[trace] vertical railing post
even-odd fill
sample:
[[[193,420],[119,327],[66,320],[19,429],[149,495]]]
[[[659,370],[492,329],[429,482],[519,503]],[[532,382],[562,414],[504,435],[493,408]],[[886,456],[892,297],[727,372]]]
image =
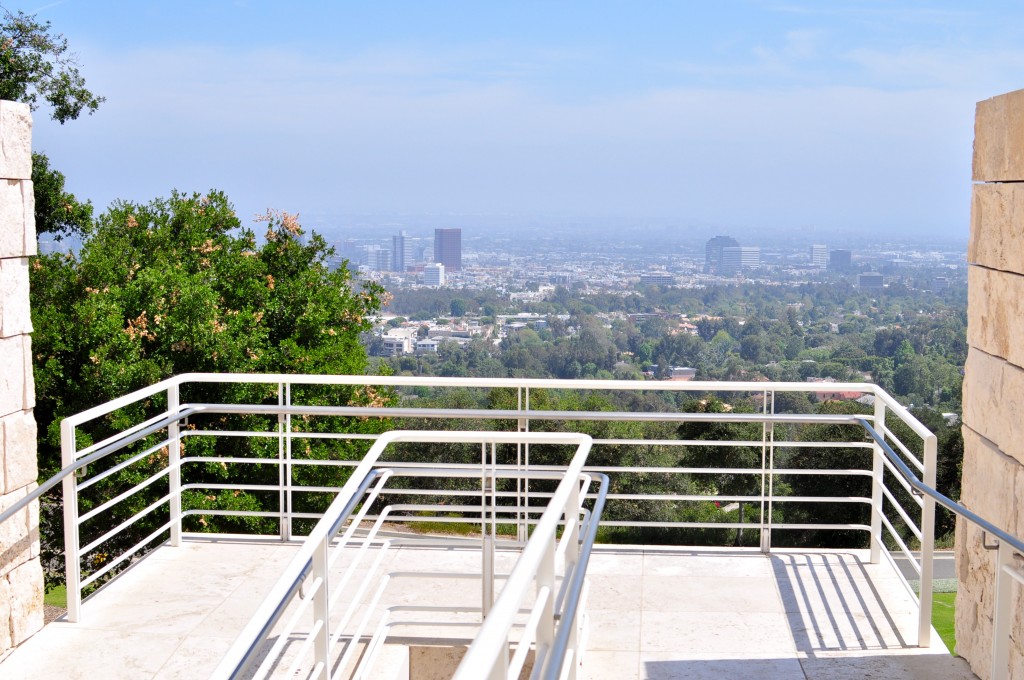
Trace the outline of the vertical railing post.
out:
[[[492,491],[492,477],[488,474],[487,463],[487,443],[481,443],[481,504],[480,511],[481,533],[481,582],[482,586],[481,601],[482,620],[487,618],[494,600],[494,539],[490,532],[490,523],[488,519],[488,506]]]
[[[1013,565],[1013,550],[1004,541],[1000,541],[996,555],[992,635],[992,663],[991,676],[992,680],[1008,680],[1009,676],[1010,632],[1012,615],[1013,587],[1013,578],[1008,571]]]
[[[292,415],[290,411],[285,415],[285,459],[283,465],[285,472],[285,508],[284,531],[283,539],[287,541],[291,540],[293,529],[292,523],[293,503],[292,472]],[[290,408],[292,403],[291,394],[291,383],[285,383],[285,405]]]
[[[279,535],[282,541],[287,541],[289,536],[286,526],[287,522],[285,472],[285,416],[283,411],[278,411],[278,465],[279,479],[278,484],[279,506]],[[278,406],[282,408],[285,404],[284,383],[278,383]]]
[[[882,523],[884,470],[882,449],[878,443],[872,442],[872,484],[870,534],[870,563],[875,564],[879,563],[882,545]],[[878,435],[884,440],[887,434],[886,423],[886,407],[881,398],[876,394],[874,404],[874,415],[873,426]]]
[[[547,548],[539,565],[536,578],[536,589],[538,593],[545,587],[549,589],[549,593],[539,620],[536,635],[536,661],[540,664],[542,655],[548,660],[554,641],[554,602],[556,594],[555,583],[555,557],[558,538],[554,537],[548,543]]]
[[[81,585],[78,521],[77,474],[71,474],[64,477],[62,482],[64,521],[66,590],[68,617],[69,622],[78,622],[81,618]],[[75,427],[65,420],[61,424],[62,467],[67,467],[75,462],[77,451]]]
[[[767,513],[766,528],[762,533],[762,552],[766,554],[771,552],[774,490],[774,421],[769,426],[768,477],[768,508]],[[775,414],[774,406],[775,404],[775,391],[771,392],[770,403],[771,415]]]
[[[168,387],[167,396],[167,410],[172,420],[168,423],[168,457],[170,505],[170,545],[176,547],[180,546],[182,529],[181,478],[181,455],[180,423],[178,416],[180,401],[179,383],[175,382]]]
[[[315,663],[319,671],[312,677],[317,678],[329,678],[331,669],[329,656],[330,638],[330,604],[328,558],[329,538],[325,537],[313,551],[311,575],[314,581],[320,579],[320,585],[313,596],[313,610],[315,637],[314,644]]]
[[[935,530],[935,516],[936,502],[932,496],[924,495],[921,518],[921,584],[919,596],[919,620],[918,643],[920,647],[930,647],[932,603],[933,559]],[[935,488],[937,472],[937,438],[933,433],[924,438],[924,484],[933,489]]]
[[[566,542],[564,577],[568,578],[572,572],[578,560],[579,550],[581,505],[580,500],[580,481],[573,485],[564,512],[565,524],[568,535],[562,537]],[[571,532],[569,529],[571,523]]]
[[[517,513],[517,540],[521,542],[528,540],[528,513],[526,509],[525,485],[526,480],[519,477],[516,481],[517,495],[516,500],[518,508]],[[524,460],[524,446],[522,442],[517,442],[517,467],[520,472],[525,471]],[[521,384],[517,389],[517,411],[523,412],[523,388]],[[519,417],[517,421],[517,428],[519,432],[525,432],[527,428],[526,418]]]
[[[767,540],[768,540],[765,516],[767,489],[767,481],[766,477],[767,465],[767,450],[768,424],[766,418],[762,423],[761,471],[759,526],[759,535],[760,549],[763,554],[769,551]],[[762,392],[762,415],[767,417],[768,407],[768,402],[767,391]]]

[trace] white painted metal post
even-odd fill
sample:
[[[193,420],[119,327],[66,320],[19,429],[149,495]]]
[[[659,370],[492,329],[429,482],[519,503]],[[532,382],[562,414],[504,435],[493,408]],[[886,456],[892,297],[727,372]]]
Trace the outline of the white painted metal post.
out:
[[[314,644],[315,664],[319,671],[312,677],[317,678],[329,678],[331,669],[329,656],[330,642],[330,611],[328,553],[329,540],[325,539],[320,542],[313,553],[311,575],[314,580],[320,579],[320,586],[313,595],[313,612],[315,636]]]
[[[566,540],[565,563],[564,572],[567,578],[578,561],[580,533],[580,480],[573,486],[566,505],[564,517],[567,529],[571,525],[571,530],[568,535],[562,538]]]
[[[175,382],[168,387],[167,396],[167,409],[173,419],[168,426],[168,457],[170,505],[170,545],[176,547],[180,546],[182,530],[181,479],[181,456],[180,421],[176,418],[180,404],[179,384]]]
[[[284,531],[283,539],[287,541],[291,540],[293,529],[292,523],[293,503],[292,474],[292,416],[289,412],[285,417],[285,459],[283,465],[285,472],[285,508]],[[285,383],[285,405],[291,407],[291,383]]]
[[[918,645],[922,647],[930,647],[932,603],[933,560],[935,524],[935,499],[926,494],[923,499],[921,527],[922,536],[921,547],[921,578]],[[934,434],[924,438],[924,484],[934,489],[936,484],[937,462],[937,438]]]
[[[769,553],[768,538],[768,532],[765,514],[766,506],[766,493],[768,489],[768,480],[766,479],[767,463],[767,451],[768,425],[766,421],[762,421],[761,473],[761,477],[759,531],[760,549],[762,553]],[[762,392],[762,414],[767,414],[768,408],[768,400],[767,391]]]
[[[494,550],[493,537],[490,533],[490,525],[488,521],[488,503],[491,492],[492,479],[488,473],[487,466],[487,443],[481,443],[481,506],[480,511],[481,533],[481,569],[482,599],[481,604],[482,620],[487,618],[494,600]]]
[[[872,442],[872,485],[870,535],[870,563],[875,564],[879,563],[882,545],[882,526],[884,466],[882,456],[884,455],[880,446]],[[886,424],[886,408],[884,402],[876,395],[874,405],[874,429],[884,439],[887,433]]]
[[[64,477],[62,481],[64,521],[66,591],[68,614],[69,622],[79,622],[81,618],[81,585],[78,521],[77,475],[73,474]],[[61,423],[62,467],[67,467],[75,462],[77,450],[74,426],[65,421]]]
[[[546,600],[543,612],[539,620],[536,635],[537,660],[539,660],[542,654],[547,655],[550,651],[554,641],[554,595],[557,591],[555,587],[555,560],[557,545],[557,537],[552,537],[538,566],[536,578],[536,591],[540,592],[542,588],[548,587],[550,594]]]
[[[992,665],[991,676],[992,680],[1009,680],[1009,670],[1010,632],[1011,627],[1013,590],[1013,578],[1009,571],[1012,567],[1013,551],[1005,542],[1000,541],[996,555],[992,639]]]
[[[279,411],[278,416],[278,448],[279,494],[279,535],[282,541],[288,540],[288,533],[286,529],[287,518],[286,509],[285,472],[285,415]],[[282,407],[285,403],[284,396],[284,383],[278,383],[278,406]]]

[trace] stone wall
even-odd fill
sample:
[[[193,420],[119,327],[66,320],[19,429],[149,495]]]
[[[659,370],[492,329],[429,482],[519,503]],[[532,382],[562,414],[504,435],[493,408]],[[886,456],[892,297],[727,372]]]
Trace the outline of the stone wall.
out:
[[[961,503],[1014,536],[1024,536],[1024,183],[1024,143],[1024,89],[978,103],[976,112],[970,242],[968,248],[968,356],[963,387],[963,430],[965,451]],[[960,519],[955,533],[959,584],[956,606],[957,653],[966,658],[980,678],[991,677],[991,645],[995,552],[984,547],[982,531]],[[1019,586],[1015,586],[1011,638],[1010,677],[1024,678],[1024,599]]]
[[[32,411],[35,399],[31,357],[31,322],[29,308],[29,256],[36,253],[33,192],[31,178],[31,116],[27,105],[0,100],[0,510],[8,508],[35,488],[37,477],[36,423]],[[43,625],[43,577],[39,557],[38,506],[37,502],[0,526],[0,654],[31,636]]]

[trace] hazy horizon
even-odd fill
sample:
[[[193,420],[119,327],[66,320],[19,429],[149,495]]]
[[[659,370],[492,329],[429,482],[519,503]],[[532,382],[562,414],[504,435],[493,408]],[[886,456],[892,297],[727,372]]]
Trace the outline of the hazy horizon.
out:
[[[224,190],[245,220],[269,207],[300,213],[305,223],[323,231],[344,228],[346,216],[437,220],[435,227],[478,214],[490,222],[518,219],[524,229],[603,221],[711,233],[783,231],[829,235],[866,234],[967,239],[974,104],[1020,86],[1019,68],[1024,62],[1024,8],[1011,3],[841,1],[833,3],[750,1],[711,6],[666,2],[494,6],[401,2],[380,6],[320,3],[289,6],[259,2],[109,2],[102,13],[83,0],[11,4],[36,14],[68,38],[90,87],[108,99],[95,115],[60,126],[37,113],[34,144],[67,176],[69,189],[102,209],[115,199],[145,201],[179,191]]]

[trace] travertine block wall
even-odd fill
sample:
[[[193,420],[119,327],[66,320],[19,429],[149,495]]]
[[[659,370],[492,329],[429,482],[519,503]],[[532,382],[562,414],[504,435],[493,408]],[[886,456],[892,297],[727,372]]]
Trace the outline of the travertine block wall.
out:
[[[31,178],[31,116],[27,105],[0,100],[0,510],[8,508],[35,488],[37,476],[36,425],[32,411],[35,399],[31,357],[29,297],[29,256],[36,254],[33,192]],[[0,525],[0,654],[21,642],[38,630],[43,624],[43,576],[39,557],[38,504],[34,504]]]
[[[1024,140],[1024,89],[980,102],[976,109],[971,227],[968,255],[968,355],[963,388],[963,430],[965,450],[961,503],[1013,535],[1024,536],[1024,183]],[[956,609],[957,653],[966,658],[981,678],[991,677],[991,646],[995,552],[984,548],[982,532],[961,520],[957,524],[956,543],[959,584]],[[1015,586],[1011,640],[1010,677],[1024,678],[1024,594]]]

